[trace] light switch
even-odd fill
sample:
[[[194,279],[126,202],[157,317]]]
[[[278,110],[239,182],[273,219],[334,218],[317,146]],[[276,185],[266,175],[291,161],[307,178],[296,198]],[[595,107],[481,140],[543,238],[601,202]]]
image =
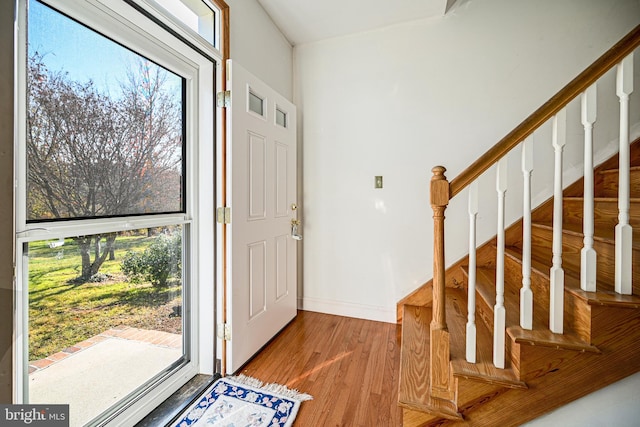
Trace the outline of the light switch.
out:
[[[383,177],[381,176],[375,176],[375,181],[374,188],[379,189],[383,188]]]

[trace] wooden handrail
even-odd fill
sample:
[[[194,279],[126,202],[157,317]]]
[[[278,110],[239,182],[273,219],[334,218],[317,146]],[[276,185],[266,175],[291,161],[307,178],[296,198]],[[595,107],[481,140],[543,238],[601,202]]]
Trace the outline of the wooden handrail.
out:
[[[548,120],[555,115],[571,101],[593,84],[608,71],[620,62],[640,45],[640,24],[629,33],[542,106],[528,117],[524,121],[455,178],[450,182],[450,198],[454,197],[483,173]]]

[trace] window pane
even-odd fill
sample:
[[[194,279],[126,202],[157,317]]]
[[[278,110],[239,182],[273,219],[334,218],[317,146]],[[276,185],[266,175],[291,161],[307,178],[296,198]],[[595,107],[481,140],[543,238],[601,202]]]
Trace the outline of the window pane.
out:
[[[264,105],[263,107],[264,102],[263,99],[256,95],[252,92],[249,92],[249,110],[261,116],[265,115],[264,114]]]
[[[88,218],[175,212],[184,212],[184,161],[183,150],[185,109],[183,103],[186,81],[181,77],[61,14],[35,0],[31,0],[29,8],[27,142],[27,218],[29,222],[78,218]]]
[[[183,292],[182,255],[185,251],[182,225],[145,229],[30,243],[27,248],[29,291],[29,402],[47,404],[62,403],[70,405],[71,425],[81,425],[94,418],[149,380],[185,358],[183,339]]]
[[[287,126],[287,114],[278,108],[276,108],[276,124],[286,128]]]
[[[201,36],[212,45],[215,45],[215,12],[206,4],[201,0],[156,0],[163,8],[190,28]]]

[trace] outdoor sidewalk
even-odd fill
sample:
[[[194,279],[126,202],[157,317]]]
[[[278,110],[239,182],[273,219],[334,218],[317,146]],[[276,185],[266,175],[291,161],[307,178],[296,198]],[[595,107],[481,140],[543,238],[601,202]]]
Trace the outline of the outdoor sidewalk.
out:
[[[29,385],[30,403],[54,404],[59,403],[70,403],[71,426],[80,426],[89,421],[174,362],[182,355],[182,336],[166,332],[138,329],[125,326],[111,329],[47,357],[30,363],[29,370]]]

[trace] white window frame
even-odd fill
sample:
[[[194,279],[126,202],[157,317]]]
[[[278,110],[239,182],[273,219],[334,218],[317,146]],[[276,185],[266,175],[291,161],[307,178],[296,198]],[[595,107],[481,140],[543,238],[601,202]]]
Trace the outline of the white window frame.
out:
[[[27,272],[22,261],[23,244],[30,241],[45,240],[84,234],[95,234],[112,231],[153,227],[168,224],[183,224],[192,230],[185,238],[189,243],[189,276],[190,323],[183,332],[190,334],[189,348],[184,351],[192,357],[188,363],[168,374],[157,384],[136,398],[134,402],[107,420],[100,420],[99,425],[132,425],[141,419],[196,374],[214,374],[214,305],[215,226],[213,219],[215,192],[215,150],[220,138],[220,113],[215,110],[215,93],[224,83],[220,81],[222,58],[220,51],[185,29],[180,23],[146,0],[135,0],[135,4],[159,23],[154,23],[124,1],[116,2],[109,0],[40,0],[117,42],[129,47],[177,74],[187,79],[187,105],[186,177],[187,183],[185,213],[155,215],[151,217],[133,217],[62,221],[43,224],[26,222],[26,152],[24,143],[26,136],[26,0],[18,0],[19,5],[17,19],[18,33],[17,56],[15,168],[16,292],[14,371],[14,403],[24,403],[28,392],[23,383],[28,380],[27,351],[28,341],[24,332],[28,326],[28,311]],[[189,43],[201,52],[186,48],[176,35]],[[218,125],[211,125],[214,117]]]

